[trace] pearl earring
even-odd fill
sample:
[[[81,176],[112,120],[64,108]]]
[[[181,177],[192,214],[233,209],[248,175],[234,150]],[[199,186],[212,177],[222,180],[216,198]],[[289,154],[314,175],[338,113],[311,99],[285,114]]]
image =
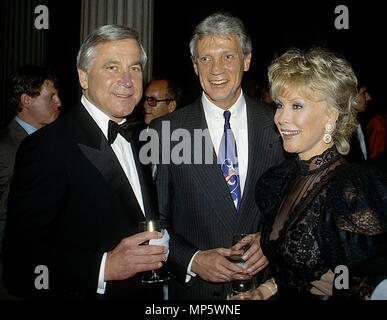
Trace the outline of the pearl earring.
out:
[[[325,129],[326,132],[325,133],[323,137],[323,141],[327,144],[331,143],[332,139],[331,132],[332,134],[333,128],[331,124],[326,124]]]

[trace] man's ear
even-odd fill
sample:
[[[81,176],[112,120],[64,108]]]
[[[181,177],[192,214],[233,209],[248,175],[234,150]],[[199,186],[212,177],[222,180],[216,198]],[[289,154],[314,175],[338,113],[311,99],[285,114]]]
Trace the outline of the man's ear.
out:
[[[244,70],[245,72],[248,71],[250,66],[252,53],[250,52],[244,59]]]
[[[192,56],[191,57],[191,58],[193,65],[195,73],[198,75],[198,71],[196,62],[196,58]]]
[[[84,91],[88,89],[88,73],[85,71],[81,69],[77,69],[78,73],[79,81],[80,85]]]
[[[28,108],[30,107],[32,102],[32,98],[27,94],[26,93],[22,93],[20,97],[20,98],[19,102],[21,107],[24,108]]]
[[[171,100],[168,106],[168,112],[171,113],[176,109],[177,105],[176,101],[175,100]]]

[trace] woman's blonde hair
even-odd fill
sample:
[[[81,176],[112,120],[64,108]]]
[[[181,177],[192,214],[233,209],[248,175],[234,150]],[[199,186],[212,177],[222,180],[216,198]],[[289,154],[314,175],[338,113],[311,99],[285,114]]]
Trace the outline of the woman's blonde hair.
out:
[[[324,48],[314,48],[305,53],[298,49],[291,49],[279,57],[273,60],[268,69],[268,77],[271,97],[275,101],[278,96],[286,93],[291,88],[296,88],[300,93],[307,94],[308,89],[320,93],[326,100],[329,106],[335,108],[339,114],[332,137],[337,149],[340,154],[348,154],[350,148],[349,141],[351,136],[357,125],[356,115],[359,110],[359,106],[357,100],[357,79],[350,63],[343,58]]]

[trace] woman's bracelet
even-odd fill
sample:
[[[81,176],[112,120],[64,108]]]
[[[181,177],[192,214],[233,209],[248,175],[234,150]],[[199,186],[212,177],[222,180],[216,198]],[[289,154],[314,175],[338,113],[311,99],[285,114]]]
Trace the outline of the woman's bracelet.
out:
[[[259,286],[261,286],[267,288],[269,291],[270,289],[270,291],[272,294],[273,296],[275,294],[274,290],[269,286],[264,283]]]
[[[274,286],[276,291],[275,290],[275,294],[278,290],[278,287],[276,283],[274,278],[270,278],[272,279],[266,280],[268,281],[272,283],[273,283]]]
[[[255,291],[261,299],[261,300],[265,300],[264,297],[263,293],[261,292],[259,288],[258,287]]]
[[[259,285],[266,288],[273,294],[271,295],[275,295],[278,290],[278,287],[273,278],[272,278],[268,280],[264,283],[263,283]],[[274,286],[275,290],[273,290],[273,288],[267,284],[265,283],[267,282],[271,282]]]

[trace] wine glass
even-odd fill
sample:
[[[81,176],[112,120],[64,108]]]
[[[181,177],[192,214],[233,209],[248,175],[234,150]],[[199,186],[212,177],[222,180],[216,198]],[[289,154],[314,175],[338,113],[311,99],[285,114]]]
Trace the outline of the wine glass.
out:
[[[229,299],[237,295],[239,299],[243,300],[244,299],[250,299],[251,292],[255,287],[254,277],[249,278],[251,279],[245,280],[234,280],[229,283],[228,293],[227,297]],[[232,240],[232,249],[240,252],[229,257],[230,261],[238,265],[243,265],[244,261],[242,257],[245,253],[250,247],[251,235],[242,233],[238,233],[233,235]]]
[[[163,236],[166,231],[166,229],[162,227],[161,221],[159,220],[150,220],[146,221],[140,221],[139,224],[139,231],[142,232],[147,231],[154,232],[152,231],[157,231],[162,232]],[[166,274],[162,272],[162,270],[158,269],[160,270],[152,270],[150,276],[144,276],[141,281],[143,283],[160,283],[168,281],[170,277],[168,273]],[[143,244],[145,245],[152,244],[152,240],[144,242]]]

